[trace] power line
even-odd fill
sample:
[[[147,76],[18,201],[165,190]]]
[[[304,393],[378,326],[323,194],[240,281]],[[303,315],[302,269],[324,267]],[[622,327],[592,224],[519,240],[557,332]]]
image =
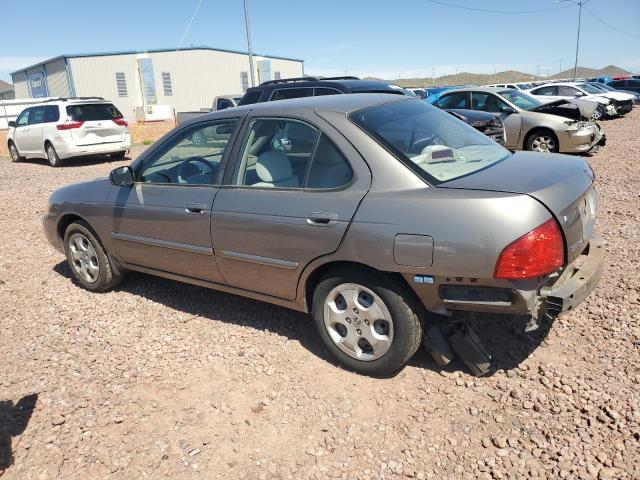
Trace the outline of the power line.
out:
[[[507,14],[506,15],[512,14],[514,15],[523,14],[540,13],[552,11],[556,11],[563,8],[567,8],[568,6],[555,7],[542,9],[526,10],[504,10],[488,9],[472,7],[450,3],[439,0],[425,0],[431,3],[458,9],[480,12],[487,13]]]
[[[585,11],[594,18],[606,26],[615,31],[623,35],[630,36],[628,37],[640,38],[640,35],[630,33],[623,31],[612,25],[596,15],[586,7],[584,7]]]
[[[185,39],[196,16],[199,9],[202,3],[202,0],[199,0],[197,5],[188,24],[180,41],[176,50],[176,51],[180,50]]]

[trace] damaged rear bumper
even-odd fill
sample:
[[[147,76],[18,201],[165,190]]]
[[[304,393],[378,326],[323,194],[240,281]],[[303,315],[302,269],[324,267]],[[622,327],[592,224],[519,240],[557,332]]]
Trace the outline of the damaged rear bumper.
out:
[[[544,306],[544,314],[548,317],[554,318],[560,314],[571,310],[583,301],[596,286],[602,275],[604,264],[604,238],[594,235],[584,251],[579,266],[577,261],[568,266],[553,285],[543,287],[540,291],[540,296]]]

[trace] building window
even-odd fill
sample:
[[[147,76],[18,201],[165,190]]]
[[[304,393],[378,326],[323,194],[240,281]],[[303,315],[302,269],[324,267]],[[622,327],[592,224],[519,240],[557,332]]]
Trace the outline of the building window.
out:
[[[128,95],[127,86],[125,76],[126,75],[122,72],[116,72],[115,77],[116,75],[117,90],[119,98],[120,97],[127,97]]]
[[[242,92],[245,93],[249,87],[249,85],[248,72],[243,71],[242,73],[241,71],[241,76]]]
[[[274,71],[274,80],[280,80],[281,78],[281,72],[279,71]]]
[[[170,72],[162,72],[162,76],[164,95],[167,96],[172,96],[172,85]]]
[[[157,104],[157,97],[153,66],[153,62],[151,58],[139,58],[137,61],[141,84],[142,86],[142,91],[145,105]]]

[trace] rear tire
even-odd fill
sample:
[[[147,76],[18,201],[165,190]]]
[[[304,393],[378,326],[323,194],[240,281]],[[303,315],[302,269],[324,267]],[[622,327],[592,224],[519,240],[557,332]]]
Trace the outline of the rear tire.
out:
[[[54,167],[55,168],[62,166],[62,161],[57,154],[57,153],[55,149],[51,143],[47,143],[46,146],[46,153],[50,166]]]
[[[401,285],[397,285],[386,276],[377,272],[350,268],[333,270],[319,282],[313,294],[312,309],[313,318],[322,340],[334,357],[344,366],[359,373],[374,376],[389,376],[400,370],[416,352],[420,345],[423,331],[422,322],[419,316],[420,308],[414,301],[411,294]]]
[[[109,154],[110,158],[115,159],[125,159],[126,153],[126,151],[120,151],[120,152]]]
[[[78,221],[69,225],[65,232],[63,245],[69,266],[77,282],[85,289],[95,292],[103,292],[111,289],[121,282],[124,276],[124,272],[120,272],[112,266],[109,256],[87,223]]]
[[[559,149],[559,143],[557,137],[550,130],[535,130],[528,135],[525,145],[525,149],[529,151],[533,151],[553,153],[557,153]]]
[[[11,158],[14,163],[24,160],[24,159],[25,158],[20,155],[16,145],[15,145],[13,141],[9,142],[9,149]]]
[[[590,119],[594,121],[599,121],[604,119],[606,114],[605,109],[602,105],[598,105],[592,115]]]

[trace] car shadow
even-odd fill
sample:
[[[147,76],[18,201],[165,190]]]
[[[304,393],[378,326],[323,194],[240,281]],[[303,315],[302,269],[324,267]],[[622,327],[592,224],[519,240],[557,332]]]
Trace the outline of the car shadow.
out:
[[[37,392],[23,397],[16,402],[9,400],[0,400],[0,475],[13,464],[12,438],[22,434],[27,426],[37,402],[38,396]]]
[[[107,155],[93,155],[91,156],[74,157],[68,159],[62,160],[62,168],[77,167],[83,167],[108,163],[114,163],[132,160],[128,154],[123,158],[113,158]],[[20,160],[20,163],[30,163],[50,167],[48,159],[32,158]]]
[[[267,303],[223,292],[131,271],[122,283],[114,290],[127,292],[191,315],[213,320],[264,330],[298,341],[302,346],[323,360],[337,367],[342,368],[321,341],[310,315]],[[481,339],[493,358],[493,370],[486,375],[491,375],[497,371],[517,368],[545,339],[551,326],[550,321],[542,325],[538,330],[528,333],[523,332],[529,317],[506,315],[480,314],[465,314],[465,319]],[[468,369],[458,357],[445,367],[439,366],[422,345],[408,365],[438,372],[445,371],[451,372],[460,371],[468,373]],[[66,261],[62,261],[53,267],[56,273],[73,280],[73,275]]]

